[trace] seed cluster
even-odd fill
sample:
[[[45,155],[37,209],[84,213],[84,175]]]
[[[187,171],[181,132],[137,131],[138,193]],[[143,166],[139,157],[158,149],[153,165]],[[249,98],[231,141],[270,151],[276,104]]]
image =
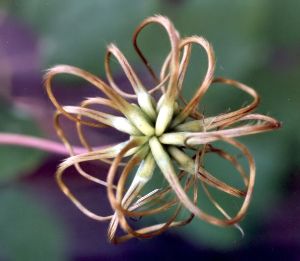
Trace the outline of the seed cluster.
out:
[[[213,48],[203,37],[197,36],[181,38],[169,19],[162,16],[153,16],[144,20],[135,31],[133,41],[135,49],[156,83],[153,88],[146,88],[120,50],[113,43],[108,46],[105,58],[105,68],[108,84],[92,74],[73,66],[59,65],[50,69],[45,76],[45,87],[49,97],[57,110],[55,116],[55,127],[60,138],[70,152],[70,156],[59,167],[56,173],[57,182],[64,193],[86,216],[99,221],[109,220],[108,239],[113,242],[122,242],[134,237],[147,238],[160,234],[169,228],[185,225],[195,217],[202,219],[212,224],[223,226],[234,225],[240,229],[238,223],[244,216],[249,205],[253,189],[255,176],[255,163],[248,149],[233,138],[271,130],[280,127],[280,123],[271,117],[251,113],[259,104],[259,96],[252,88],[236,81],[214,76],[215,60]],[[62,179],[65,170],[71,166],[75,167],[79,174],[91,181],[106,187],[108,199],[113,210],[112,214],[108,216],[99,215],[86,208],[72,193]],[[231,86],[252,96],[252,102],[237,110],[206,118],[198,109],[200,101],[211,85],[219,83],[225,86]],[[58,74],[69,74],[82,78],[100,90],[105,97],[94,97],[83,100],[79,106],[63,106],[57,101],[52,90],[52,78]],[[152,24],[156,24],[164,28],[169,37],[171,49],[165,60],[158,77],[154,71],[137,43],[138,36],[143,29]],[[208,59],[206,73],[200,85],[188,102],[181,95],[193,45],[199,46],[205,50]],[[228,184],[212,175],[204,166],[203,159],[207,153],[213,153],[232,164],[240,175],[244,185],[241,189]],[[83,126],[98,128],[114,128],[121,132],[127,133],[129,137],[126,141],[97,149],[88,142],[83,130]],[[76,155],[62,128],[59,120],[61,115],[75,122],[79,139],[88,152]],[[240,210],[233,215],[227,213],[213,197],[212,188],[242,200]],[[134,94],[125,92],[115,82],[111,72],[110,62],[112,57],[118,61],[131,84]],[[82,162],[99,160],[111,165],[105,181],[86,172],[82,166]],[[166,221],[140,228],[133,228],[128,219],[162,214],[166,215]],[[238,158],[215,146],[211,143],[220,140],[237,149],[248,161],[248,172],[239,162]],[[198,187],[201,186],[208,199],[220,213],[220,217],[202,211],[198,198]],[[163,188],[160,184],[149,192],[147,188],[155,170],[156,166],[167,183]],[[95,104],[110,108],[117,114],[98,111],[92,108]],[[183,209],[188,210],[191,214],[182,220],[179,215]],[[119,225],[126,234],[121,236],[116,235]],[[157,101],[154,97],[155,92],[160,92],[161,96]],[[121,174],[117,180],[116,176],[118,170]]]

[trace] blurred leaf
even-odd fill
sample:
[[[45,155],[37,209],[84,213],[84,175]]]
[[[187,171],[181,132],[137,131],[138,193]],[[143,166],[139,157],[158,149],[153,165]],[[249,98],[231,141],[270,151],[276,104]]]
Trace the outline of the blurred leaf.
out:
[[[270,4],[271,16],[269,19],[268,29],[268,33],[272,38],[272,44],[281,46],[297,48],[299,47],[300,40],[300,36],[298,26],[300,19],[299,13],[300,7],[300,2],[296,0],[291,0],[283,2],[284,1],[277,0],[273,1],[271,6]]]
[[[255,159],[256,165],[256,180],[253,197],[250,208],[248,212],[248,216],[245,220],[245,226],[249,225],[249,233],[255,233],[250,229],[250,225],[257,227],[269,214],[273,207],[276,207],[278,199],[282,197],[286,189],[282,185],[289,177],[286,175],[289,173],[291,160],[283,157],[289,153],[288,143],[280,137],[281,135],[280,131],[277,132],[260,135],[258,138],[252,137],[247,138],[249,144],[248,146]]]
[[[273,114],[283,121],[284,129],[288,128],[289,131],[295,131],[298,133],[297,129],[300,125],[300,123],[298,120],[297,110],[299,109],[300,97],[300,90],[298,86],[300,79],[299,70],[300,66],[297,67],[288,69],[288,70],[281,69],[266,71],[262,73],[258,74],[257,86],[261,88],[258,91],[263,98],[261,108],[266,111]],[[290,136],[291,138],[295,138],[295,136]],[[287,134],[289,132],[284,132]]]
[[[225,75],[231,78],[240,77],[250,69],[255,68],[258,64],[262,64],[265,60],[262,54],[265,50],[266,45],[265,28],[270,11],[269,10],[270,2],[257,0],[251,1],[220,1],[216,0],[208,1],[184,1],[176,6],[169,4],[164,4],[162,8],[164,14],[168,15],[174,21],[175,25],[182,36],[198,35],[202,36],[212,43],[216,53],[217,65],[217,74]]]
[[[9,1],[7,0],[2,1],[0,3],[0,7],[4,9],[4,8],[8,8],[6,7],[9,6]]]
[[[66,241],[63,227],[58,220],[35,199],[20,190],[8,189],[1,189],[0,196],[1,215],[0,216],[0,246],[1,250],[0,257],[3,260],[49,260],[53,261],[58,260],[66,260],[64,250]]]
[[[300,143],[300,137],[299,133],[300,123],[299,119],[300,99],[300,88],[298,87],[300,80],[300,76],[299,72],[300,66],[299,60],[297,65],[291,64],[287,64],[287,69],[277,60],[277,65],[273,62],[273,67],[269,68],[269,70],[259,70],[254,72],[258,93],[262,96],[262,101],[260,107],[260,111],[275,117],[282,122],[282,127],[276,135],[276,141],[273,142],[282,146],[283,151],[287,146],[290,150],[283,155],[281,162],[288,162],[289,165],[299,166],[300,158],[300,153],[295,153],[294,149],[299,149]],[[288,57],[288,61],[292,61],[292,57]]]
[[[40,162],[43,157],[44,153],[36,150],[14,146],[0,145],[0,163],[1,167],[0,174],[0,181],[1,183],[13,180],[14,179],[29,172]],[[8,104],[2,101],[0,107],[0,132],[8,132],[20,134],[26,134],[34,136],[39,136],[40,132],[36,124],[25,114],[20,110],[10,108]]]
[[[84,68],[92,71],[99,72],[103,67],[103,62],[105,47],[108,43],[115,41],[122,50],[132,49],[131,42],[132,35],[135,28],[145,17],[152,14],[156,5],[156,1],[141,1],[135,0],[128,4],[127,2],[119,0],[105,0],[101,1],[93,0],[89,1],[71,0],[57,0],[49,1],[29,0],[25,2],[18,1],[11,3],[11,10],[17,15],[22,18],[28,23],[37,31],[41,38],[41,50],[44,57],[44,66],[48,67],[58,63],[70,64]]]

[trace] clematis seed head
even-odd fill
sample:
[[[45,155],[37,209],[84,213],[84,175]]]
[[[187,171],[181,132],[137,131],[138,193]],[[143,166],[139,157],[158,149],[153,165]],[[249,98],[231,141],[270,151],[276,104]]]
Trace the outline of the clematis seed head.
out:
[[[58,135],[71,155],[57,168],[56,179],[61,190],[83,214],[97,221],[109,221],[108,232],[108,240],[114,243],[120,243],[133,238],[150,238],[160,234],[170,228],[186,225],[196,217],[216,226],[233,226],[242,231],[238,223],[245,217],[251,200],[255,179],[255,160],[247,148],[235,138],[273,130],[279,128],[280,124],[276,119],[252,112],[258,107],[260,97],[253,88],[233,80],[215,76],[215,57],[213,48],[206,39],[201,36],[181,37],[170,20],[166,17],[158,15],[144,19],[134,32],[133,45],[153,80],[153,84],[149,87],[138,76],[124,55],[115,44],[108,45],[104,63],[107,82],[81,69],[67,65],[59,65],[49,69],[45,76],[45,87],[49,97],[56,109],[54,123]],[[108,215],[98,214],[84,206],[64,181],[63,177],[69,167],[74,167],[81,176],[88,180],[106,188],[107,198],[113,211]],[[236,110],[223,112],[207,117],[199,110],[199,106],[212,85],[222,84],[222,88],[233,88],[250,96],[251,102]],[[53,92],[52,79],[59,74],[66,74],[84,79],[99,91],[99,96],[85,99],[78,105],[66,106],[59,103]],[[158,73],[154,70],[138,44],[138,38],[145,27],[154,25],[162,27],[169,38],[170,49]],[[207,57],[207,68],[201,83],[188,101],[183,98],[182,93],[186,88],[183,81],[195,46],[204,49]],[[230,163],[241,181],[241,186],[234,186],[218,178],[206,169],[204,157],[208,154],[213,154]],[[83,127],[98,128],[113,128],[128,135],[125,141],[98,148],[88,141]],[[86,152],[77,154],[75,148],[69,140],[60,121],[61,116],[67,118],[75,124],[78,137]],[[110,65],[112,56],[119,63],[131,85],[133,93],[126,92],[115,82]],[[239,208],[235,213],[228,213],[214,197],[215,190],[228,195]],[[84,168],[83,162],[100,161],[110,166],[107,174],[88,173]],[[222,142],[238,151],[242,159],[215,145],[215,141]],[[141,222],[131,223],[132,219],[146,219],[150,216],[156,216],[162,219],[151,225]],[[201,208],[201,200],[208,200],[218,213],[208,213]],[[109,108],[114,113],[108,113],[93,109],[93,104]],[[197,199],[201,189],[205,198]],[[117,237],[119,228],[125,233]],[[188,214],[182,218],[183,209]],[[157,182],[158,177],[166,182]]]

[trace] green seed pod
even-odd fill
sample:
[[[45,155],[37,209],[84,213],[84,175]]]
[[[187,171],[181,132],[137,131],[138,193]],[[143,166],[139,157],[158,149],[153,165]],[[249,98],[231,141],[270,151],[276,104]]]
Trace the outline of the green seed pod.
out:
[[[154,121],[156,118],[157,114],[155,108],[155,102],[150,94],[145,91],[140,91],[139,93],[138,91],[137,97],[138,103],[143,111],[148,115],[150,119]]]
[[[158,114],[155,127],[155,132],[156,136],[158,136],[162,135],[168,126],[172,119],[174,111],[174,102],[166,100],[164,100],[164,101],[158,113]]]
[[[154,133],[154,129],[151,124],[146,118],[144,114],[140,108],[139,110],[136,106],[132,106],[132,104],[125,113],[124,111],[124,113],[131,123],[132,122],[136,127],[136,128],[140,130],[144,135],[149,136],[153,135]]]

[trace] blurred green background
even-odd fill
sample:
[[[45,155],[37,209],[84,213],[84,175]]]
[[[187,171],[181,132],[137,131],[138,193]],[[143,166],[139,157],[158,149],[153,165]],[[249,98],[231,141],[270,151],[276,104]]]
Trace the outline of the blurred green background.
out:
[[[299,199],[300,143],[300,85],[300,2],[296,0],[281,1],[277,0],[228,1],[206,0],[149,1],[93,0],[88,1],[72,0],[9,0],[0,2],[0,132],[23,133],[54,138],[53,131],[43,128],[43,122],[50,121],[53,108],[45,106],[46,95],[42,90],[42,74],[48,68],[56,64],[69,64],[80,67],[104,78],[104,67],[103,63],[106,45],[114,41],[132,64],[139,68],[140,62],[132,47],[131,40],[134,29],[145,18],[154,14],[163,14],[171,19],[182,36],[201,35],[210,41],[214,47],[217,59],[216,75],[235,79],[254,87],[261,97],[261,103],[258,112],[275,117],[283,123],[283,128],[279,131],[241,139],[253,153],[257,164],[257,177],[254,196],[248,215],[242,223],[246,236],[243,240],[236,230],[216,228],[200,221],[194,221],[184,228],[172,230],[169,234],[192,246],[215,251],[236,251],[240,248],[250,247],[257,240],[266,240],[261,234],[276,233],[266,232],[272,219],[291,197],[291,190],[297,188]],[[0,257],[9,260],[69,260],[77,256],[71,245],[74,226],[66,225],[69,221],[53,206],[49,208],[46,197],[37,198],[43,188],[33,188],[32,184],[46,184],[29,177],[49,160],[46,155],[37,151],[6,146],[0,146]],[[248,99],[235,92],[227,92],[225,88],[213,88],[203,101],[206,113],[224,111],[233,104],[241,107]],[[150,60],[158,68],[167,52],[168,42],[162,31],[156,28],[152,28],[143,34],[140,41]],[[188,75],[186,96],[190,95],[201,79],[202,72],[198,65],[205,61],[205,56],[198,50],[192,60]],[[278,233],[283,233],[286,228],[300,228],[299,223],[294,225],[293,211],[279,217],[282,225]],[[110,256],[111,252],[102,249],[114,250],[104,241],[92,250],[94,256]],[[288,240],[286,244],[300,244],[299,236],[287,234]],[[46,116],[39,115],[30,106],[33,102],[44,106],[41,110]],[[120,246],[121,251],[126,258],[126,246]],[[117,76],[121,69],[116,67],[114,71]],[[46,181],[55,184],[53,178]],[[141,76],[146,73],[140,69]],[[158,239],[152,239],[155,245]],[[80,256],[85,256],[84,249]],[[58,163],[59,159],[55,158],[54,162]],[[100,224],[93,223],[94,228]],[[279,245],[285,242],[278,240]],[[106,237],[99,233],[98,237]],[[37,179],[42,179],[42,173]]]

